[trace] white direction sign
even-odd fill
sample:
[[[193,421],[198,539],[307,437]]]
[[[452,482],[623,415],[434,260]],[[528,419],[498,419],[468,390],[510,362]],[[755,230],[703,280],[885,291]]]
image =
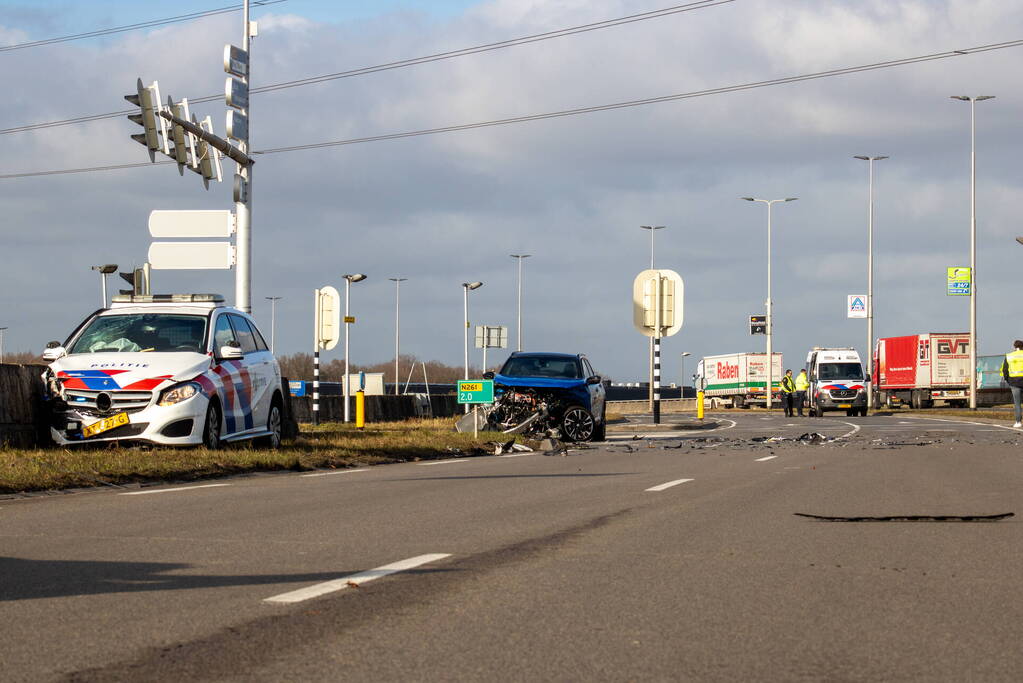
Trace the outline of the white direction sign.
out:
[[[235,265],[235,248],[230,242],[153,242],[150,246],[148,253],[148,261],[153,269],[229,269]]]
[[[494,326],[478,325],[475,329],[475,348],[507,348],[507,326]]]
[[[189,238],[212,237],[228,237],[235,233],[236,223],[234,214],[228,210],[155,210],[150,213],[148,226],[151,236],[158,238]]]
[[[684,284],[682,278],[675,271],[664,269],[649,269],[641,272],[634,281],[633,295],[634,313],[634,325],[644,336],[659,337],[672,336],[682,328],[683,320]]]
[[[866,295],[847,295],[847,318],[867,318],[867,308],[866,303],[867,299]]]

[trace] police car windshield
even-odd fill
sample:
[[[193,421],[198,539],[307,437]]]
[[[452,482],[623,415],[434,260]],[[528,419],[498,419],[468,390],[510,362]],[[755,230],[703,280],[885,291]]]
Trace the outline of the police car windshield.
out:
[[[863,379],[862,369],[859,363],[849,362],[843,363],[823,363],[819,365],[818,372],[818,378],[821,380],[841,380],[852,379],[859,380]]]
[[[516,356],[509,359],[499,373],[508,377],[545,377],[561,379],[580,379],[578,364],[575,359],[567,359],[521,356]]]
[[[123,352],[204,352],[207,320],[205,316],[173,314],[146,313],[142,314],[125,314],[98,316],[91,321],[74,342],[69,350],[69,354]]]

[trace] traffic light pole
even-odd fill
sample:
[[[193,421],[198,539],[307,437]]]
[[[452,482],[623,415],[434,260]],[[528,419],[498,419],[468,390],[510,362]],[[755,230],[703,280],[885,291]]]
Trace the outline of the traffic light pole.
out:
[[[247,164],[239,164],[236,175],[238,189],[235,196],[235,207],[237,224],[236,231],[236,307],[247,313],[251,313],[251,247],[252,243],[251,230],[251,204],[252,164],[250,159]],[[243,33],[242,48],[248,55],[250,48],[251,26],[250,24],[249,0],[244,0],[243,9]],[[247,128],[245,138],[239,141],[238,150],[248,158],[249,141]],[[251,80],[251,56],[248,61],[249,66],[244,81],[247,85]],[[244,113],[247,119],[250,115],[250,106],[247,102]]]

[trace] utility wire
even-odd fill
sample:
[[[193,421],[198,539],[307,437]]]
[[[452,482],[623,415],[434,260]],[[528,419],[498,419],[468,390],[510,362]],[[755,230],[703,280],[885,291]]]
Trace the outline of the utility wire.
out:
[[[492,43],[372,66],[250,88],[250,95],[309,85],[449,59],[577,34],[670,15],[730,3],[736,0],[699,0],[699,1],[638,14]],[[67,119],[0,129],[0,135],[50,128],[113,118],[133,113],[137,110],[122,110],[114,112],[76,117]],[[192,104],[214,101],[224,98],[223,92],[198,98],[188,98]]]
[[[102,29],[76,34],[10,45],[0,46],[0,52],[5,52],[60,43],[89,38],[103,36],[186,21],[238,11],[243,7],[241,4],[225,7],[189,13],[167,18],[153,20],[115,27]],[[259,6],[277,4],[287,0],[253,0],[252,4]]]
[[[272,154],[381,141],[490,127],[591,113],[729,93],[896,67],[991,51],[1023,46],[1023,39],[887,61],[834,69],[812,73],[663,96],[509,118],[396,133],[257,150],[252,154]],[[0,175],[0,180],[14,178],[92,172],[154,165],[145,162],[112,166],[6,174]],[[167,164],[176,162],[169,160],[156,163]]]

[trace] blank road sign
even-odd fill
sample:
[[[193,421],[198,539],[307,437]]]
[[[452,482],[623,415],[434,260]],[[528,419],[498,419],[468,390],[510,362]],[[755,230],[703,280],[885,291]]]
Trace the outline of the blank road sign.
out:
[[[148,225],[152,237],[163,238],[230,237],[235,231],[234,215],[228,210],[155,210],[150,213]]]
[[[148,261],[153,269],[230,269],[235,263],[234,246],[228,242],[152,242],[148,254]]]

